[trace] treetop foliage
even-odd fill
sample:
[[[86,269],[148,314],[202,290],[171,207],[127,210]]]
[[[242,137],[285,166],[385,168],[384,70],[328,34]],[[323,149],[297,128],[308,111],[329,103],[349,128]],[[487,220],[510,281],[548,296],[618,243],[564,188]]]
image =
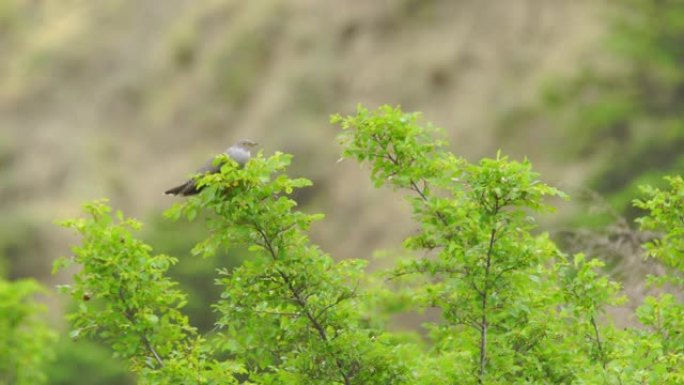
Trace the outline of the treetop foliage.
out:
[[[220,269],[216,281],[223,293],[215,303],[216,328],[200,334],[182,312],[187,297],[167,275],[176,258],[153,254],[152,247],[134,238],[141,223],[115,213],[101,200],[85,205],[86,217],[62,222],[82,236],[81,244],[73,249],[74,256],[56,262],[56,270],[73,263],[82,266],[71,285],[62,287],[78,306],[70,316],[73,338],[99,337],[110,345],[144,384],[550,384],[600,384],[683,383],[682,301],[670,293],[649,299],[636,311],[642,327],[623,329],[615,328],[605,310],[623,301],[619,285],[602,273],[603,264],[592,256],[564,254],[545,233],[538,232],[533,213],[551,210],[545,199],[565,194],[541,181],[527,160],[518,162],[501,155],[474,164],[450,152],[438,129],[421,123],[419,114],[402,112],[399,108],[384,106],[373,112],[360,106],[354,116],[332,116],[332,123],[340,125],[343,157],[370,165],[372,182],[406,195],[418,230],[403,242],[410,256],[380,275],[367,273],[364,259],[335,260],[310,241],[307,233],[312,223],[323,215],[300,212],[291,193],[312,183],[305,178],[291,178],[285,173],[292,157],[288,154],[258,155],[241,168],[223,154],[215,160],[222,164],[220,173],[196,176],[203,192],[171,207],[167,212],[169,219],[205,220],[207,237],[196,245],[187,258],[211,257],[228,246],[249,249],[250,257],[235,269]],[[684,181],[673,177],[671,190],[645,189],[646,197],[635,204],[649,212],[640,222],[642,227],[666,232],[645,247],[669,268],[667,276],[653,279],[681,287],[680,226]],[[425,339],[393,331],[386,323],[394,311],[420,311],[437,308],[441,319],[424,325]],[[380,278],[379,288],[369,283]]]

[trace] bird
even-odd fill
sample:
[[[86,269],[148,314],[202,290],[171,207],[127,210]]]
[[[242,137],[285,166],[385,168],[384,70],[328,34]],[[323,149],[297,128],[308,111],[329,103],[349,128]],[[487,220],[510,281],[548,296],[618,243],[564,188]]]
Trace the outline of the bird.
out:
[[[224,153],[237,163],[241,168],[251,159],[251,153],[250,149],[255,147],[259,144],[249,139],[243,139],[226,149]],[[202,188],[195,185],[195,178],[193,177],[183,183],[164,192],[165,195],[184,196],[188,196],[198,194]],[[211,174],[220,172],[221,165],[214,165],[214,158],[207,161],[204,165],[195,172],[201,174]]]

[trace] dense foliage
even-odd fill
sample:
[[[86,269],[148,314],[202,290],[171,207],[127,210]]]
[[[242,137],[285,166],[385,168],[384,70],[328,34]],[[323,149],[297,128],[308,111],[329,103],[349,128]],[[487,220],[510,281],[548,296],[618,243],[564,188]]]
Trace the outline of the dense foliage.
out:
[[[684,59],[684,2],[677,0],[617,0],[608,2],[607,20],[609,27],[601,46],[602,51],[598,61],[580,64],[577,72],[568,78],[554,82],[543,92],[543,101],[534,112],[528,111],[529,117],[544,120],[545,129],[552,126],[557,133],[562,163],[567,163],[568,158],[585,159],[589,157],[597,158],[596,166],[589,180],[590,187],[607,197],[614,206],[633,217],[639,213],[630,203],[640,184],[660,185],[664,173],[681,173],[684,169],[684,161],[680,149],[684,143],[684,68],[681,64]]]
[[[11,282],[0,277],[0,385],[33,385],[45,383],[47,377],[44,369],[47,360],[52,358],[56,334],[49,329],[45,321],[41,316],[45,309],[33,296],[46,291],[36,282],[30,279]]]
[[[102,200],[85,205],[87,217],[63,222],[83,236],[72,257],[60,260],[56,266],[81,265],[72,285],[63,287],[79,306],[70,316],[74,338],[97,337],[107,342],[138,376],[140,383],[155,384],[213,383],[278,384],[676,384],[684,382],[683,306],[676,293],[648,298],[636,313],[641,326],[622,330],[613,326],[605,309],[622,301],[619,285],[601,274],[602,262],[587,255],[565,255],[544,233],[537,232],[533,213],[552,209],[543,200],[564,194],[540,181],[528,161],[515,162],[502,155],[473,164],[449,152],[437,129],[419,124],[419,114],[405,114],[397,108],[383,107],[373,113],[361,107],[353,117],[333,116],[333,122],[342,126],[343,156],[369,165],[375,186],[388,186],[407,196],[418,230],[403,243],[410,256],[379,276],[367,274],[364,260],[335,260],[313,244],[306,234],[312,222],[322,217],[299,212],[290,194],[311,182],[284,174],[291,160],[288,154],[258,155],[242,169],[224,155],[214,160],[222,164],[220,173],[197,177],[203,192],[167,210],[168,218],[205,219],[206,238],[193,248],[191,258],[211,258],[215,253],[240,244],[249,249],[250,257],[236,268],[219,270],[220,300],[214,304],[216,328],[200,334],[183,314],[186,296],[166,274],[176,259],[152,253],[152,248],[133,237],[141,224],[112,211]],[[651,281],[671,290],[681,290],[681,250],[684,180],[672,177],[670,190],[645,189],[646,197],[635,204],[649,213],[639,221],[643,228],[666,234],[645,245],[650,255],[662,262],[668,273]],[[421,311],[429,308],[441,311],[441,320],[425,325],[428,342],[389,330],[385,322],[394,310]],[[384,279],[378,287],[368,282],[379,277]]]

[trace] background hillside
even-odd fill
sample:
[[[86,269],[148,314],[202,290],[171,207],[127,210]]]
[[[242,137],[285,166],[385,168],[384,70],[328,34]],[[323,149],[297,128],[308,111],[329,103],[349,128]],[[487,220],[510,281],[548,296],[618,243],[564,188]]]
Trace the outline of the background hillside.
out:
[[[294,173],[313,178],[315,185],[304,199],[316,209],[325,211],[329,218],[318,230],[325,248],[338,257],[369,255],[375,248],[392,244],[409,225],[401,201],[388,201],[385,193],[372,191],[363,170],[337,161],[339,151],[334,139],[337,130],[328,123],[329,114],[352,112],[358,102],[371,106],[388,103],[423,112],[428,119],[447,130],[455,151],[474,159],[505,149],[515,137],[502,138],[495,130],[500,113],[531,99],[545,76],[575,69],[575,63],[591,55],[602,27],[595,1],[425,1],[349,1],[344,3],[312,1],[102,1],[3,1],[0,13],[3,59],[0,63],[1,193],[4,230],[3,253],[11,262],[11,276],[47,275],[46,262],[64,251],[64,234],[57,234],[51,220],[75,213],[83,200],[106,196],[127,213],[143,218],[172,204],[159,193],[188,175],[199,163],[243,136],[257,140],[267,154],[279,150],[295,154]],[[545,167],[543,141],[529,140],[513,155],[530,157],[543,171],[554,169]],[[555,184],[568,178],[556,172],[545,174]]]

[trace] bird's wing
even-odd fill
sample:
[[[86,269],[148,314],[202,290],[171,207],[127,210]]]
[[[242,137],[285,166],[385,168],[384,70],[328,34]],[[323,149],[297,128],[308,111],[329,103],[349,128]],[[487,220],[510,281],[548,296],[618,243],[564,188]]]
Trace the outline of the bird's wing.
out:
[[[199,192],[195,184],[194,178],[191,178],[180,185],[166,191],[165,194],[172,195],[181,195],[186,196],[195,194]],[[248,149],[243,148],[239,146],[232,146],[225,151],[226,154],[242,166],[250,159],[251,155]],[[220,172],[221,164],[214,164],[215,157],[210,159],[201,167],[195,171],[195,174],[199,174],[203,175],[209,173],[216,173]]]
[[[215,165],[214,166],[214,162],[215,158],[211,158],[201,167],[195,171],[197,174],[216,173],[220,171],[221,164]]]

